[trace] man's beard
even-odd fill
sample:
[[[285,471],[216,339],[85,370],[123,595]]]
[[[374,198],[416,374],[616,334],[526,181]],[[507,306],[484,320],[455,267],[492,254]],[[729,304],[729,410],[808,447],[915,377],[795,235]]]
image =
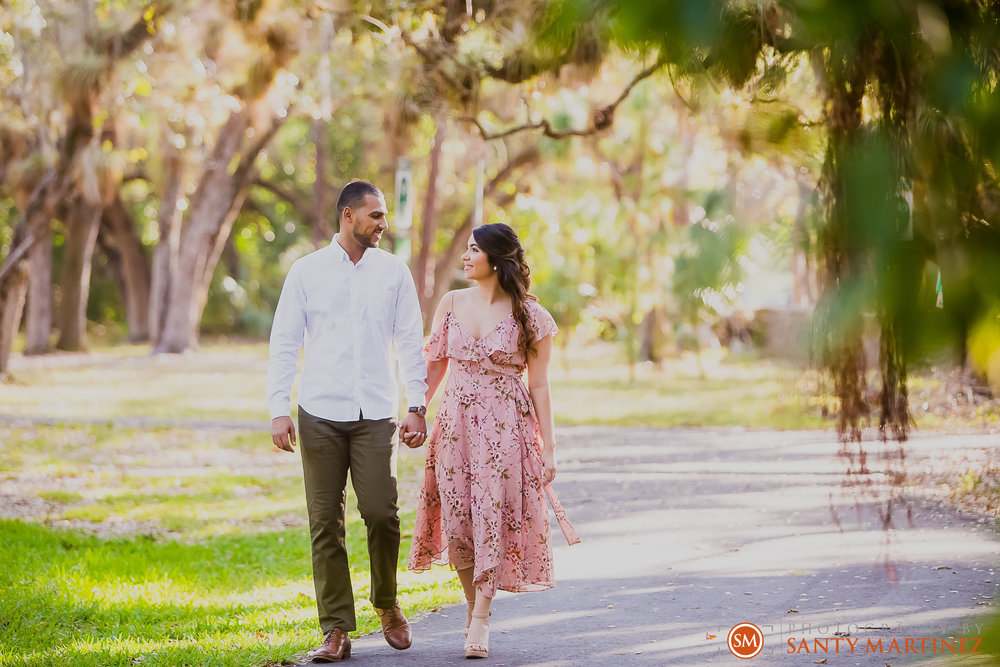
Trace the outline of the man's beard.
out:
[[[367,235],[363,235],[356,232],[353,235],[360,245],[366,248],[377,248],[378,242],[372,239],[374,232]]]

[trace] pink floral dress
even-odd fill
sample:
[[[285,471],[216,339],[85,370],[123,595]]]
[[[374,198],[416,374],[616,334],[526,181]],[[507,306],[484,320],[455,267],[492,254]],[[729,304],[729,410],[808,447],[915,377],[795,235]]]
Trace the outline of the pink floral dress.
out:
[[[427,570],[432,563],[450,564],[458,570],[474,566],[474,580],[482,594],[493,597],[498,589],[514,592],[544,590],[554,586],[552,555],[546,494],[569,544],[580,542],[552,488],[542,483],[541,437],[538,420],[521,373],[526,369],[525,357],[517,348],[519,326],[512,314],[481,339],[474,339],[450,311],[426,344],[423,355],[429,360],[450,359],[449,376],[428,442],[424,477],[409,560],[410,570]],[[535,301],[525,303],[535,341],[559,331],[550,314]]]

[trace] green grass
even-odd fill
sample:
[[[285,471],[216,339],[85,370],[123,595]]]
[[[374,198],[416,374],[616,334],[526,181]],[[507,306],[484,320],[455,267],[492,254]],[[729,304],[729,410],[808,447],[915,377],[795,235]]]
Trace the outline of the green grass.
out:
[[[126,345],[98,351],[89,358],[68,355],[54,356],[48,364],[46,358],[26,359],[24,365],[12,373],[13,380],[6,384],[0,383],[0,404],[6,414],[83,419],[124,417],[194,418],[209,419],[266,419],[268,415],[264,397],[267,359],[267,344],[253,345],[237,345],[205,346],[204,354],[150,356],[148,346]]]
[[[0,520],[0,665],[259,665],[276,663],[299,655],[319,641],[299,457],[274,452],[266,433],[179,429],[112,429],[108,425],[0,428],[0,484],[13,483],[20,494],[46,503],[35,521]],[[415,456],[400,456],[398,471],[404,510],[398,600],[410,615],[463,599],[452,572],[443,567],[418,575],[403,571],[411,533],[421,460]],[[369,578],[364,526],[349,489],[347,536],[361,634],[378,628],[377,617],[368,601]]]
[[[557,352],[550,373],[554,408],[557,425],[598,425],[666,427],[697,426],[711,427],[740,426],[755,428],[826,428],[833,424],[821,414],[826,397],[815,397],[817,374],[778,361],[752,358],[723,359],[707,352],[701,360],[690,354],[667,360],[662,365],[642,364],[635,366],[631,374],[621,358],[620,347],[608,344]]]
[[[0,664],[6,665],[208,665],[259,665],[279,662],[306,651],[317,642],[308,537],[304,530],[296,529],[207,539],[194,543],[143,537],[104,539],[19,521],[0,520]],[[401,575],[399,601],[408,614],[461,599],[454,586],[443,586],[441,571],[425,575]],[[348,541],[358,604],[359,631],[368,632],[379,627],[373,610],[366,600],[368,575],[363,529],[353,520]]]

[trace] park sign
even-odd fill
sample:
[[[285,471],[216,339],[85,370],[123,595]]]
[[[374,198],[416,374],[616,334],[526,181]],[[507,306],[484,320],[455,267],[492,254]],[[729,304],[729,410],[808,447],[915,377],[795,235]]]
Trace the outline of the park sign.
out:
[[[412,189],[412,163],[407,157],[400,157],[397,161],[397,165],[395,177],[395,236],[394,253],[405,261],[409,262],[411,252],[410,233],[412,225],[413,202]]]

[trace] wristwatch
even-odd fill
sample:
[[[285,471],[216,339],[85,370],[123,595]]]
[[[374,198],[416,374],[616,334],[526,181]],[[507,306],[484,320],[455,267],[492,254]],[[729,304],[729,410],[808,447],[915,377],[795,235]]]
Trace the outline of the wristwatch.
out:
[[[423,418],[426,416],[427,410],[425,406],[421,405],[417,406],[410,406],[407,411],[411,413],[416,413],[419,417]]]

